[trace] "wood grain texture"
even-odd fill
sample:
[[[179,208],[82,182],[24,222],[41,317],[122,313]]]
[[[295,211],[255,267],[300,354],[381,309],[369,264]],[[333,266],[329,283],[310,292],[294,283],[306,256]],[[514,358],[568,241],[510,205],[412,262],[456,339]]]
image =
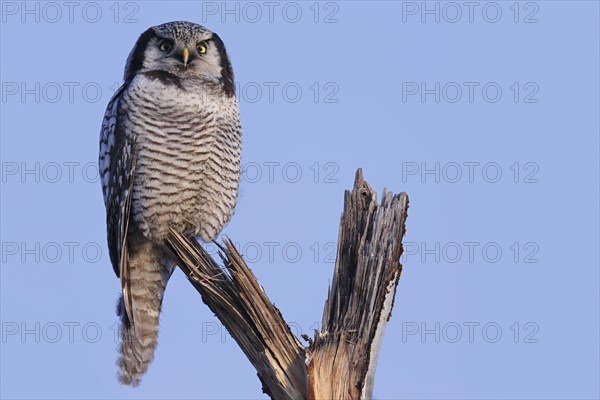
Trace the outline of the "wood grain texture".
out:
[[[397,286],[402,268],[399,260],[403,250],[402,245],[408,206],[408,197],[405,192],[395,195],[384,190],[381,203],[377,203],[377,195],[363,178],[360,168],[357,172],[353,190],[345,192],[343,213],[341,218],[335,272],[325,305],[321,332],[316,331],[313,339],[303,336],[311,344],[305,348],[293,334],[277,308],[270,302],[265,293],[231,241],[227,238],[220,254],[224,266],[220,267],[197,242],[171,229],[167,243],[182,270],[201,295],[204,301],[226,327],[257,371],[264,392],[274,399],[371,399],[376,363],[386,324],[391,315]]]
[[[353,190],[345,193],[344,210],[340,224],[337,259],[333,280],[324,309],[321,332],[317,334],[311,347],[312,360],[309,366],[309,399],[352,399],[371,398],[377,356],[386,324],[390,317],[397,285],[402,269],[399,260],[403,250],[401,241],[404,234],[408,198],[405,193],[394,195],[384,190],[382,203],[378,204],[377,195],[363,178],[362,171],[358,169]]]
[[[279,311],[268,299],[264,291],[230,240],[226,240],[221,255],[225,268],[221,268],[198,243],[172,230],[167,242],[178,260],[178,264],[196,289],[201,295],[203,300],[227,329],[229,333],[236,341],[256,370],[263,385],[263,391],[274,399],[307,399],[306,350],[292,333]]]

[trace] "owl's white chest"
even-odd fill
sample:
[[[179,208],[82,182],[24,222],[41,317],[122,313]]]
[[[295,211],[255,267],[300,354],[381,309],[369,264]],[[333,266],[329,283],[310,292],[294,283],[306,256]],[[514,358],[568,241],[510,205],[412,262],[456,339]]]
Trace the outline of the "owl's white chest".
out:
[[[229,220],[233,212],[239,184],[240,133],[237,107],[232,111],[230,103],[223,99],[222,93],[188,89],[156,79],[141,77],[124,96],[123,106],[129,117],[126,126],[127,134],[134,140],[135,174],[132,197],[132,218],[135,225],[147,238],[158,240],[164,239],[170,226],[190,235],[199,235],[205,240],[212,240]]]

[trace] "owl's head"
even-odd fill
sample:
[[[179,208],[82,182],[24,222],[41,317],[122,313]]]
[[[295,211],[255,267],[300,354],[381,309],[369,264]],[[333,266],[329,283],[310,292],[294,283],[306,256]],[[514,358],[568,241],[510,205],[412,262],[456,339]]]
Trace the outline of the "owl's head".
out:
[[[189,22],[177,21],[152,27],[145,31],[138,39],[127,60],[124,75],[124,81],[132,79],[134,75],[142,72],[161,71],[172,74],[182,79],[197,77],[210,81],[222,83],[227,94],[233,94],[234,90],[233,70],[224,45],[219,36],[200,25]]]

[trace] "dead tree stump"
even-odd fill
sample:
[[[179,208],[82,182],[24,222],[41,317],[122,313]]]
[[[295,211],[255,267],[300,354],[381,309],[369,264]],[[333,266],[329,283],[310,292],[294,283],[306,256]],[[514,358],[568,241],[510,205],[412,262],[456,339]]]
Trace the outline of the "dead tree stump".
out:
[[[396,195],[384,190],[381,203],[377,203],[377,195],[363,178],[361,169],[357,171],[353,191],[345,191],[344,208],[340,225],[335,272],[325,305],[321,332],[316,331],[312,339],[302,335],[311,344],[305,348],[293,334],[277,308],[271,303],[255,277],[229,239],[225,240],[220,255],[223,268],[193,239],[187,238],[172,229],[167,243],[182,270],[210,308],[236,341],[257,371],[264,392],[274,399],[371,399],[376,363],[386,324],[391,315],[396,289],[402,268],[399,260],[403,250],[402,245],[409,198],[404,192]]]

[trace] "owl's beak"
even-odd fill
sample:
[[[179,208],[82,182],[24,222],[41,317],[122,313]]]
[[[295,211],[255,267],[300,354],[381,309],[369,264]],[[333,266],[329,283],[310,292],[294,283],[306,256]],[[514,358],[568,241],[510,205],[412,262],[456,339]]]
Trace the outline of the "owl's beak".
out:
[[[184,66],[187,66],[189,57],[189,49],[186,47],[184,47],[183,52],[183,62]]]

